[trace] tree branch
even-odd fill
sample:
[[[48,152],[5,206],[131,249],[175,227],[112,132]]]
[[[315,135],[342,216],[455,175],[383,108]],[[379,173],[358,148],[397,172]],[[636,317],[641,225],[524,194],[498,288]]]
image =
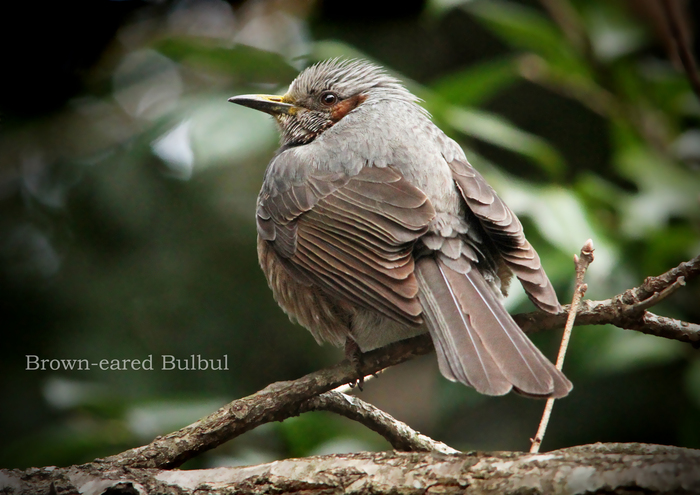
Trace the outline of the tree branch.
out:
[[[255,394],[233,401],[212,414],[175,432],[157,438],[148,445],[132,449],[95,462],[117,466],[125,466],[143,468],[173,468],[196,456],[263,424],[286,419],[300,414],[304,403],[310,399],[349,382],[354,382],[357,378],[356,367],[345,360],[337,365],[311,373],[297,380],[273,383]],[[429,335],[422,335],[364,354],[361,371],[366,376],[419,355],[427,354],[433,350]]]
[[[645,311],[642,317],[642,324],[637,328],[629,328],[647,334],[672,339],[690,342],[697,348],[700,343],[700,325],[666,317],[657,315],[647,311]]]
[[[459,452],[443,443],[434,440],[414,430],[404,423],[396,419],[372,405],[354,396],[350,396],[336,391],[331,391],[310,399],[301,406],[300,412],[313,411],[330,411],[344,416],[361,423],[370,429],[378,433],[388,441],[394,449],[399,451],[426,452],[432,452],[446,454],[454,454]]]
[[[385,452],[332,455],[277,461],[263,465],[182,471],[161,471],[150,469],[127,469],[93,463],[80,466],[21,470],[0,470],[0,492],[15,495],[35,495],[39,493],[81,493],[91,495],[110,493],[144,494],[148,493],[188,495],[198,493],[216,494],[323,493],[423,494],[428,493],[493,493],[508,494],[541,493],[555,494],[596,493],[616,494],[697,493],[700,489],[700,451],[682,448],[642,444],[594,444],[539,454],[504,452],[451,454]]]
[[[620,328],[639,331],[643,333],[694,344],[700,343],[700,329],[699,325],[654,315],[646,311],[650,299],[654,304],[660,301],[660,294],[675,284],[679,286],[690,281],[700,275],[700,255],[656,277],[648,277],[642,285],[628,290],[612,298],[601,301],[583,301],[577,315],[576,325],[596,325],[611,324]],[[551,314],[537,312],[515,315],[514,318],[524,331],[529,333],[542,330],[550,330],[563,328],[569,307],[567,304],[561,314]]]
[[[145,468],[173,468],[198,455],[265,423],[287,419],[303,412],[307,402],[314,397],[357,379],[356,367],[345,360],[338,365],[311,373],[297,380],[275,383],[256,393],[232,402],[210,415],[178,431],[155,439],[152,443],[97,461],[105,465]],[[635,305],[670,287],[681,277],[688,281],[700,274],[700,256],[659,276],[647,278],[643,284],[605,301],[583,301],[575,324],[613,324],[622,328],[638,330],[645,333],[688,342],[700,342],[700,328],[696,325],[654,315]],[[426,334],[390,345],[363,355],[361,372],[366,376],[434,350],[430,337]],[[566,319],[568,307],[562,313],[555,315],[539,312],[516,315],[516,320],[526,332],[563,328]]]

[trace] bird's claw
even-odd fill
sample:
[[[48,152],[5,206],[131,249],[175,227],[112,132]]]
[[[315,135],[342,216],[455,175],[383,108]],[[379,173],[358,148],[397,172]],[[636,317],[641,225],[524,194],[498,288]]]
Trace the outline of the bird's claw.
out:
[[[358,378],[348,384],[352,388],[356,387],[361,391],[363,391],[364,379],[364,373],[362,372],[363,358],[362,352],[359,346],[352,338],[348,337],[345,343],[345,354],[346,358],[353,366],[357,374]]]

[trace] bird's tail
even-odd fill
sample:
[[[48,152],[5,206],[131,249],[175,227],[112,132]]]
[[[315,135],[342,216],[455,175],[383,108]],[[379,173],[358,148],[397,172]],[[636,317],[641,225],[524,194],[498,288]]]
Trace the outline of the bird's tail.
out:
[[[441,372],[447,378],[473,387],[480,393],[490,395],[504,395],[512,389],[521,394],[536,397],[563,397],[571,390],[572,384],[539,350],[527,337],[505,309],[498,296],[479,271],[474,267],[465,274],[453,270],[444,264],[439,257],[426,257],[418,260],[415,271],[419,284],[419,296],[423,309],[423,314],[435,347]]]

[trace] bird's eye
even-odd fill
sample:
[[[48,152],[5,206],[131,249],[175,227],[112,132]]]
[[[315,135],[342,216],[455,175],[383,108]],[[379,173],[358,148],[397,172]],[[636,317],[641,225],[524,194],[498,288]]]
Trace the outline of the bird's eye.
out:
[[[330,106],[334,104],[338,101],[338,97],[335,93],[331,92],[325,92],[320,95],[320,99],[321,103],[327,106]]]

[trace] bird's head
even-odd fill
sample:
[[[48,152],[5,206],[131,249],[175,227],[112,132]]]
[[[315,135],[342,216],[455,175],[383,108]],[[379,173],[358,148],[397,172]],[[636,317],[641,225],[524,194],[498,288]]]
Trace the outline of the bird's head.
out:
[[[405,89],[398,80],[388,75],[382,68],[364,61],[343,61],[335,59],[315,64],[301,72],[291,84],[287,93],[281,96],[263,95],[243,95],[230,98],[230,102],[235,103],[268,113],[275,117],[281,131],[281,140],[283,145],[296,145],[309,143],[360,106],[382,100],[391,99],[414,102],[418,99]]]

